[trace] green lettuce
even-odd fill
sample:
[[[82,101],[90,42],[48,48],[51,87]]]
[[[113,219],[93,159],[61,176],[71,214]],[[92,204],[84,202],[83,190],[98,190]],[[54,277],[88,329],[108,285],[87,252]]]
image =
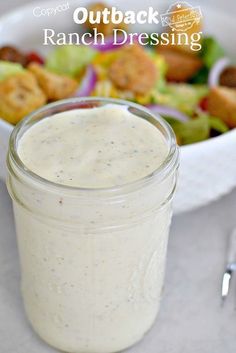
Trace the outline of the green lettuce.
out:
[[[2,81],[6,79],[11,76],[15,75],[16,74],[22,73],[25,71],[22,65],[18,64],[19,63],[14,63],[6,61],[0,61],[0,81]]]
[[[207,69],[204,65],[191,79],[189,82],[193,84],[207,84],[208,80],[209,73],[209,69]]]
[[[155,96],[154,103],[170,106],[171,107],[181,111],[188,115],[192,115],[195,111],[201,99],[207,95],[209,91],[208,87],[205,85],[181,84],[167,84],[165,88],[161,92],[157,91]]]
[[[202,43],[202,48],[201,53],[200,55],[206,67],[206,68],[210,69],[219,59],[225,55],[225,53],[223,49],[216,39],[212,37],[204,37]]]
[[[152,50],[147,50],[147,54],[151,57],[152,61],[154,62],[156,67],[158,71],[158,78],[156,82],[154,90],[157,91],[161,92],[165,90],[166,86],[166,73],[168,68],[165,60],[162,56],[157,54],[157,53]]]
[[[215,117],[209,116],[208,119],[209,119],[209,123],[211,128],[211,130],[213,130],[217,133],[222,134],[228,131],[229,131],[229,127],[220,119]]]
[[[190,81],[191,83],[202,84],[203,84],[207,83],[210,69],[214,66],[213,65],[222,57],[226,55],[223,49],[219,43],[215,38],[211,37],[204,37],[202,41],[202,49],[200,53],[200,56],[204,64],[204,65],[196,74]]]
[[[172,127],[176,135],[178,141],[181,145],[185,145],[194,143],[202,141],[208,139],[210,134],[209,123],[207,119],[206,120],[203,116],[189,121],[185,123],[183,123],[174,119],[169,118],[168,121]]]
[[[230,129],[218,118],[209,116],[207,114],[203,114],[199,116],[186,122],[181,122],[170,117],[166,119],[172,127],[176,135],[179,144],[184,145],[200,142],[210,138],[212,130],[217,134],[221,134],[226,132]]]
[[[91,63],[95,56],[97,52],[93,49],[89,47],[85,46],[68,45],[66,46],[59,47],[49,55],[46,62],[46,66],[49,70],[54,72],[58,74],[63,74],[74,77],[80,74],[83,69],[89,64]]]

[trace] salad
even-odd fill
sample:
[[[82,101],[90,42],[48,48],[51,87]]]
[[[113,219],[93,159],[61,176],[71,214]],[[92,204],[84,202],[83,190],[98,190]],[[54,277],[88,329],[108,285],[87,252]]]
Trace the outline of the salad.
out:
[[[178,143],[184,145],[202,141],[226,132],[236,126],[236,68],[225,55],[224,50],[214,37],[203,37],[201,51],[193,52],[187,45],[169,46],[141,46],[137,40],[132,46],[128,41],[119,45],[114,45],[111,35],[112,29],[111,25],[102,24],[97,25],[99,31],[106,35],[105,45],[100,44],[88,46],[71,45],[58,47],[45,58],[35,52],[25,53],[11,45],[0,48],[0,117],[11,123],[15,124],[32,111],[50,102],[70,97],[96,96],[126,99],[144,105],[167,120],[173,128],[176,134]],[[100,10],[107,5],[95,4],[91,8]],[[199,23],[194,31],[201,31],[203,24]],[[92,26],[87,23],[87,31]]]

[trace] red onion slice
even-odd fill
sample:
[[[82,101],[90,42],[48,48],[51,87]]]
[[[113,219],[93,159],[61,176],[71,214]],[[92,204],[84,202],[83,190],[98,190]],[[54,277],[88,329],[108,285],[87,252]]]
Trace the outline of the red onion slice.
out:
[[[147,108],[151,110],[154,114],[158,114],[164,117],[170,117],[182,122],[185,122],[189,121],[190,118],[186,115],[178,110],[164,105],[148,105]]]
[[[223,57],[216,62],[212,68],[209,74],[208,81],[208,85],[211,87],[218,86],[219,84],[220,77],[224,70],[230,65],[230,61],[229,58],[225,57]]]
[[[95,71],[92,65],[89,65],[86,70],[85,76],[84,77],[82,81],[80,86],[75,95],[77,97],[85,97],[90,95],[94,89],[97,81],[97,76]]]

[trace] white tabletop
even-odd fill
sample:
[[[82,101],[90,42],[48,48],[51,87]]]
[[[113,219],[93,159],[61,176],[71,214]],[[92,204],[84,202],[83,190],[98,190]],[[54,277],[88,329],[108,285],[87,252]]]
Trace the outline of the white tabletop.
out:
[[[224,265],[224,257],[228,232],[236,225],[236,190],[230,194],[208,206],[193,212],[184,214],[174,218],[171,230],[168,252],[167,270],[164,295],[159,316],[153,328],[147,335],[143,341],[127,352],[131,353],[236,353],[236,284],[233,289],[231,295],[224,308],[220,307],[220,293],[221,277]],[[49,353],[55,351],[42,342],[32,331],[25,317],[20,294],[19,273],[19,265],[11,204],[5,185],[0,181],[0,353]],[[0,13],[11,7],[29,1],[23,0],[8,0],[0,3]]]

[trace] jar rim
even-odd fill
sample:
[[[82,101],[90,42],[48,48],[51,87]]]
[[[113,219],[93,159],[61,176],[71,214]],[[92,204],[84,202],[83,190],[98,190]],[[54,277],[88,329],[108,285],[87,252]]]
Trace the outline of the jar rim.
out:
[[[179,149],[177,145],[175,135],[170,125],[162,118],[158,115],[153,113],[145,107],[132,102],[120,99],[97,97],[84,97],[80,98],[73,98],[62,100],[48,104],[28,115],[16,125],[10,137],[7,165],[9,173],[18,176],[18,173],[13,172],[16,170],[23,176],[37,184],[40,187],[47,187],[55,191],[60,191],[60,194],[73,194],[76,190],[76,193],[89,194],[87,193],[94,195],[98,193],[99,195],[110,196],[128,191],[132,191],[156,181],[161,181],[169,175],[172,171],[178,167],[179,159]],[[93,188],[71,186],[57,183],[44,178],[35,173],[24,164],[19,155],[17,149],[17,141],[19,135],[25,128],[37,115],[44,114],[55,108],[63,107],[67,105],[70,106],[73,104],[91,104],[92,102],[96,103],[113,104],[127,106],[135,109],[147,115],[160,124],[165,133],[165,139],[168,145],[168,153],[166,157],[159,167],[149,174],[137,180],[120,185],[111,187]],[[50,114],[42,116],[45,117],[50,116]],[[13,162],[14,171],[11,164]],[[55,114],[51,114],[52,117]]]

